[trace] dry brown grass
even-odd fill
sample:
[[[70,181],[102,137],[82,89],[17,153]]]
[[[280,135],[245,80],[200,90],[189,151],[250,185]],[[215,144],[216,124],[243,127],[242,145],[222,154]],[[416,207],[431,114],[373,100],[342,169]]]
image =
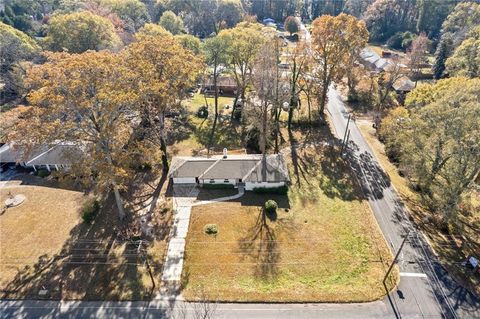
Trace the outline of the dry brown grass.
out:
[[[0,203],[3,204],[9,192],[13,195],[22,194],[26,196],[25,202],[17,207],[9,208],[0,218],[0,257],[1,261],[0,268],[0,285],[3,287],[13,279],[18,270],[28,265],[32,266],[38,261],[39,257],[46,254],[50,256],[59,252],[70,235],[70,231],[81,221],[78,211],[85,197],[81,192],[72,191],[38,186],[27,186],[13,185],[0,189]]]
[[[195,299],[195,292],[199,287],[204,290],[209,298],[225,301],[312,302],[356,302],[376,300],[385,295],[386,290],[382,282],[387,267],[392,257],[378,227],[368,204],[344,163],[336,160],[335,152],[320,148],[310,149],[298,153],[299,185],[295,181],[295,171],[291,162],[293,184],[287,196],[274,195],[268,196],[249,193],[237,202],[230,202],[194,207],[187,242],[184,275],[184,296],[188,299]],[[280,204],[276,216],[264,218],[260,206],[271,197]],[[205,224],[217,223],[219,230],[218,236],[205,235],[203,228]],[[394,283],[399,274],[394,271]]]
[[[1,262],[0,283],[0,296],[7,298],[39,298],[38,292],[42,289],[48,289],[47,299],[116,300],[140,300],[152,298],[153,286],[142,256],[137,250],[138,244],[118,239],[118,235],[126,225],[118,220],[114,203],[111,199],[107,200],[91,225],[82,222],[79,211],[82,203],[85,199],[84,193],[39,185],[57,186],[56,182],[48,182],[43,179],[27,176],[27,181],[38,185],[20,185],[19,180],[0,190],[0,200],[4,200],[9,192],[26,194],[27,201],[20,206],[8,209],[6,213],[0,217]],[[158,289],[166,246],[168,230],[171,223],[171,210],[162,208],[171,206],[167,201],[158,206],[154,212],[153,222],[156,236],[145,244],[145,252],[150,262]],[[143,186],[141,190],[132,191],[135,195],[144,190]]]

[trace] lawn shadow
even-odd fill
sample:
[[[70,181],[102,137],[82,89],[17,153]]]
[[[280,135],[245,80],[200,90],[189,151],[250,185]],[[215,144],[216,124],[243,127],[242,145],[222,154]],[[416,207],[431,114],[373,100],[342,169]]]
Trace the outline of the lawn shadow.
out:
[[[223,150],[223,148],[234,149],[241,149],[245,145],[242,131],[241,130],[241,126],[235,123],[231,122],[229,117],[219,115],[211,149],[213,151],[219,152]],[[209,143],[212,131],[211,130],[213,123],[213,119],[209,118],[199,127],[194,130],[194,133],[198,142],[205,147],[207,147]]]
[[[182,141],[189,139],[196,128],[192,121],[188,118],[187,114],[181,114],[183,115],[173,118],[167,119],[166,122],[167,126],[166,135],[166,141],[168,146],[171,146]]]
[[[196,199],[199,201],[207,200],[211,200],[224,197],[232,196],[238,194],[238,189],[230,188],[232,189],[208,189],[201,187],[199,187],[199,192]]]
[[[353,174],[351,167],[341,158],[341,154],[337,146],[327,146],[323,148],[323,158],[320,160],[321,174],[319,182],[320,187],[325,195],[331,198],[339,198],[346,201],[361,200],[366,199],[360,185]]]
[[[154,295],[153,283],[145,279],[146,270],[144,258],[148,258],[150,267],[154,270],[154,276],[159,277],[163,260],[157,260],[146,253],[146,246],[150,245],[150,241],[143,241],[144,245],[140,247],[138,242],[124,236],[129,233],[131,219],[128,215],[126,221],[119,221],[116,212],[113,196],[109,196],[92,224],[79,223],[71,229],[69,236],[58,253],[51,255],[46,254],[39,257],[33,265],[25,265],[25,262],[17,261],[17,272],[14,278],[4,286],[0,292],[2,298],[15,299],[82,300],[148,300]],[[161,236],[167,237],[167,232]],[[163,221],[169,223],[168,218]]]
[[[256,193],[251,191],[247,191],[242,197],[235,199],[229,201],[232,202],[239,202],[243,206],[250,206],[263,207],[266,201],[271,199],[275,201],[279,208],[286,209],[290,209],[290,201],[288,195],[270,194]]]
[[[278,274],[278,263],[280,259],[280,253],[278,246],[277,237],[273,228],[269,226],[269,221],[267,221],[267,215],[263,207],[259,212],[257,219],[254,225],[248,230],[246,235],[238,241],[239,245],[238,251],[245,257],[247,257],[255,262],[254,276],[263,280],[272,280],[277,278]]]

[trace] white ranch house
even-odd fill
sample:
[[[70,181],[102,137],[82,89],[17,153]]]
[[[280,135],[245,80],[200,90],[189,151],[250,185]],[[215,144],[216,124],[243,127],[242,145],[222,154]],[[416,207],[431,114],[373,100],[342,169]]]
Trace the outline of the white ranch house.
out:
[[[0,164],[5,165],[3,164],[19,165],[28,168],[32,168],[36,171],[39,169],[45,169],[49,171],[64,169],[69,169],[72,163],[73,159],[79,159],[83,154],[83,149],[72,143],[63,142],[50,145],[47,144],[34,147],[30,152],[26,153],[23,147],[12,144],[6,144],[0,147]]]
[[[244,187],[248,191],[257,188],[277,188],[288,184],[290,180],[286,163],[282,155],[278,154],[265,156],[256,154],[237,155],[204,157],[174,157],[168,175],[175,184],[197,184],[201,186],[205,184],[230,184],[236,187]]]

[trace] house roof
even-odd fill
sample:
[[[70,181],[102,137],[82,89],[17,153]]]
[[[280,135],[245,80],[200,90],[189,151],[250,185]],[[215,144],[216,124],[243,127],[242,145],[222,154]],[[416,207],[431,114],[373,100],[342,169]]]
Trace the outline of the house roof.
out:
[[[272,182],[286,182],[290,180],[286,163],[282,155],[279,154],[266,156],[254,154],[246,155],[229,155],[226,159],[221,156],[213,156],[208,158],[196,157],[174,157],[169,172],[169,177],[180,178],[220,179],[239,179],[250,182],[259,182],[263,181]]]
[[[82,149],[77,145],[69,143],[60,143],[51,145],[46,144],[33,147],[33,149],[27,153],[26,148],[18,145],[8,144],[3,145],[0,149],[0,163],[15,163],[24,162],[28,165],[71,165],[74,160],[79,158],[83,153]]]
[[[25,164],[30,165],[71,165],[75,158],[76,160],[83,155],[82,150],[76,145],[70,144],[57,144],[52,147],[45,152],[35,157],[33,157]]]
[[[16,163],[25,162],[34,157],[48,150],[49,149],[48,145],[42,145],[34,147],[28,153],[26,148],[19,145],[11,144],[4,144],[0,149],[0,163]]]
[[[258,161],[257,159],[242,158],[240,159],[228,159],[220,159],[215,162],[208,170],[203,173],[200,177],[204,179],[238,179],[243,178],[257,165]]]
[[[233,77],[229,76],[219,76],[217,79],[217,86],[222,87],[237,87],[237,85],[236,81]],[[205,82],[204,86],[212,86],[214,85],[213,81],[213,77],[209,77]]]
[[[395,82],[393,85],[393,88],[397,91],[409,92],[413,90],[415,87],[415,83],[408,78],[409,77],[404,76],[396,81]]]

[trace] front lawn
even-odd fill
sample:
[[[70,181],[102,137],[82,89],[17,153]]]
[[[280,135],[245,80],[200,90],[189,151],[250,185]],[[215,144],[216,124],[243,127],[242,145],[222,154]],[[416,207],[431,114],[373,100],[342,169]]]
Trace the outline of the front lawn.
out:
[[[205,293],[208,299],[226,301],[311,302],[359,302],[379,299],[387,293],[382,281],[392,257],[367,202],[344,163],[337,158],[338,153],[329,147],[310,147],[297,153],[288,160],[293,184],[287,196],[274,195],[270,196],[249,193],[236,201],[194,207],[187,239],[185,266],[183,274],[184,296],[188,301],[201,298],[199,292]],[[271,197],[280,205],[276,215],[266,216],[262,214],[261,205]],[[206,235],[203,228],[207,224],[218,224],[218,235]],[[390,288],[397,282],[398,274],[395,269]]]
[[[142,253],[138,249],[138,242],[132,242],[124,235],[118,236],[126,225],[118,220],[115,205],[112,199],[107,200],[91,225],[83,223],[79,213],[86,196],[81,192],[62,189],[57,182],[35,177],[27,176],[22,180],[13,180],[0,190],[0,198],[1,204],[9,195],[24,194],[27,198],[22,205],[8,209],[0,218],[0,297],[5,298],[35,299],[112,300],[137,300],[150,299],[155,293]],[[156,206],[152,220],[155,236],[142,246],[150,263],[157,289],[159,285],[168,232],[171,221],[171,211],[166,209],[170,204],[166,202]],[[140,191],[133,191],[137,200],[142,199]],[[46,294],[40,294],[43,289]]]

